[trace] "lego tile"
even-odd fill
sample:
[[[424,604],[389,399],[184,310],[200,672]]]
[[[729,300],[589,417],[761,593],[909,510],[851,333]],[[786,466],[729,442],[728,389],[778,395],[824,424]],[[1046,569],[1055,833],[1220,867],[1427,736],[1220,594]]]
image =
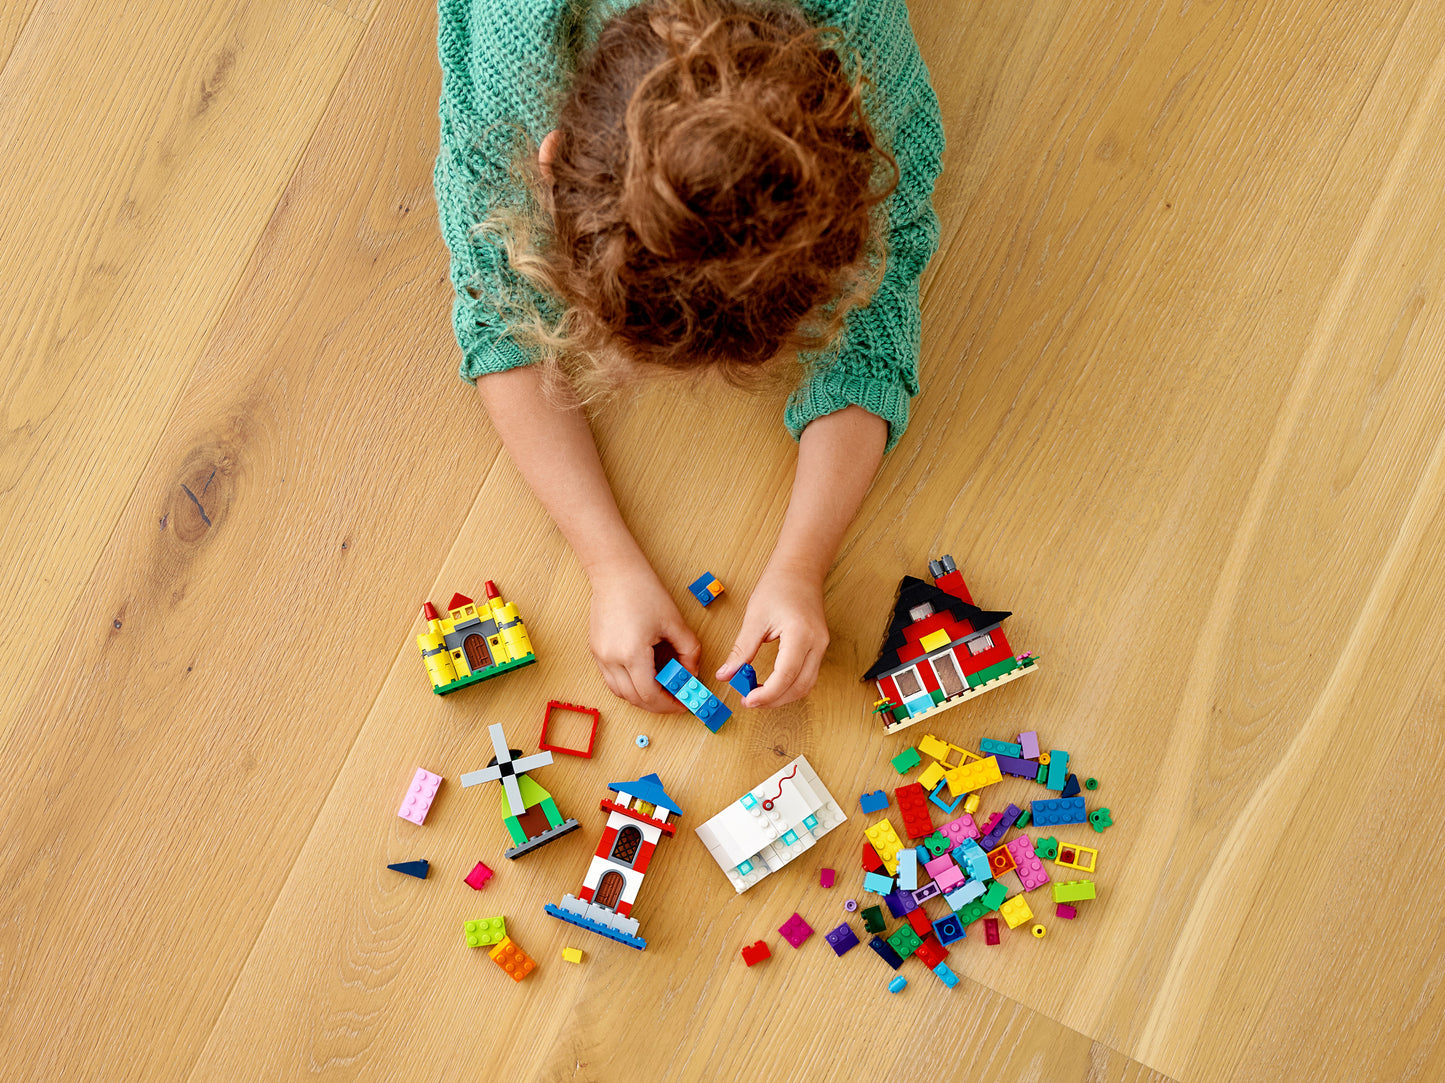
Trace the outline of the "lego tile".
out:
[[[831,868],[822,868],[820,871],[820,886],[826,889],[834,887],[835,882],[836,871]]]
[[[913,902],[920,906],[929,899],[942,895],[942,889],[935,883],[930,881],[912,893]]]
[[[469,947],[490,946],[501,942],[506,936],[505,922],[503,917],[499,916],[485,919],[464,921],[464,936]]]
[[[876,894],[885,896],[891,893],[895,888],[895,881],[891,878],[877,873],[869,872],[865,874],[863,887],[865,891]]]
[[[401,863],[389,864],[386,868],[420,879],[426,879],[429,871],[429,864],[427,860],[421,859]]]
[[[506,936],[489,951],[489,957],[515,981],[520,982],[535,969],[536,963]]]
[[[860,809],[865,814],[870,814],[887,809],[889,802],[886,794],[882,789],[860,795]]]
[[[899,853],[898,878],[898,887],[911,891],[917,890],[918,884],[918,859],[915,850],[905,849]]]
[[[584,956],[583,950],[570,947],[563,947],[562,956],[565,961],[576,964],[580,964],[583,960]]]
[[[597,709],[550,699],[546,706],[539,743],[539,748],[544,751],[555,752],[586,758],[591,758],[600,713]],[[569,713],[579,714],[591,720],[585,749],[575,748],[548,742],[548,731],[554,720],[554,714],[559,715]]]
[[[742,696],[745,697],[760,686],[755,668],[750,663],[746,663],[728,680],[728,684]]]
[[[844,922],[824,935],[830,947],[834,950],[836,956],[840,957],[860,943],[859,939],[847,922]]]
[[[475,890],[481,890],[494,874],[484,863],[478,862],[463,881]]]
[[[955,914],[948,914],[932,923],[935,936],[939,944],[946,945],[963,938],[966,934],[962,923]]]
[[[914,956],[931,969],[946,959],[949,951],[930,933],[921,937],[921,942],[914,952]]]
[[[887,926],[880,906],[875,905],[864,909],[861,913],[866,929],[869,933],[877,933],[883,931]]]
[[[1091,880],[1055,882],[1052,889],[1054,903],[1070,903],[1094,899],[1096,895],[1095,885]]]
[[[1006,920],[1010,928],[1014,928],[1032,919],[1033,915],[1023,895],[1016,895],[1002,903],[999,909],[999,915]]]
[[[1048,790],[1061,791],[1066,783],[1069,752],[1052,748],[1049,752],[1048,775],[1045,785]]]
[[[796,949],[812,935],[814,931],[800,915],[795,912],[778,930],[785,940]]]
[[[913,783],[895,788],[894,794],[905,828],[905,833],[909,839],[925,838],[935,832],[928,810],[928,794],[920,784]]]
[[[902,959],[887,942],[875,935],[870,938],[868,945],[890,968],[897,970],[902,964]]]
[[[423,825],[443,778],[438,775],[419,767],[416,771],[398,812],[398,816],[417,825]]]
[[[917,749],[911,747],[892,758],[891,762],[896,772],[901,775],[906,773],[921,764],[921,758]]]
[[[1087,820],[1083,797],[1064,799],[1038,800],[1031,802],[1033,819],[1036,826],[1040,827],[1083,823]]]
[[[1049,882],[1050,878],[1044,867],[1042,859],[1036,854],[1033,845],[1027,836],[1021,835],[1007,844],[1007,848],[1015,863],[1015,871],[1024,890],[1031,891]]]
[[[1039,755],[1039,745],[1036,731],[1027,731],[1018,735],[1018,742],[1020,746],[1022,758],[1036,760]]]

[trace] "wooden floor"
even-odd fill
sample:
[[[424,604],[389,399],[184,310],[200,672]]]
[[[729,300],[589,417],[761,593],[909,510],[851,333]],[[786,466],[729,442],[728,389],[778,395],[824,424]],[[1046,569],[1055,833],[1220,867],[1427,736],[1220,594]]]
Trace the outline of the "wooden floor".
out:
[[[1445,1076],[1440,898],[1445,626],[1445,8],[1432,3],[918,1],[913,20],[943,104],[950,149],[937,196],[944,241],[925,278],[925,388],[826,585],[834,646],[807,702],[735,719],[716,737],[691,719],[649,717],[608,697],[585,651],[586,581],[505,457],[457,367],[430,178],[436,138],[435,9],[424,0],[0,1],[0,764],[0,1076],[68,1079],[495,1078],[518,1079],[1437,1080]],[[898,577],[952,552],[983,605],[1013,610],[1012,643],[1042,656],[1039,672],[940,718],[936,732],[964,744],[1033,728],[1095,777],[1117,823],[1101,838],[1100,897],[1075,921],[989,949],[977,933],[951,950],[962,986],[949,992],[914,963],[901,996],[866,950],[836,960],[819,935],[795,952],[774,931],[795,909],[822,931],[860,889],[858,793],[894,782],[888,760],[918,735],[877,733],[859,674],[872,660]],[[781,518],[795,454],[773,403],[660,387],[598,419],[598,435],[625,513],[705,641],[707,666],[721,662]],[[635,910],[651,946],[642,954],[563,927],[540,908],[579,888],[607,783],[657,770],[686,814],[660,849]],[[736,898],[691,829],[801,752],[853,816],[796,865]],[[486,763],[490,721],[531,750],[550,697],[602,706],[597,754],[538,774],[582,830],[520,863],[505,862],[494,794],[462,791],[456,776]],[[490,577],[522,608],[542,663],[446,700],[430,695],[413,644],[420,601],[479,591]],[[463,919],[500,913],[540,967],[517,987],[461,938]],[[448,776],[425,828],[394,815],[417,764]],[[709,569],[730,591],[704,612],[683,585]],[[434,869],[425,883],[387,872],[386,862],[426,857]],[[479,896],[459,881],[477,859],[498,870]],[[761,937],[775,957],[749,971],[738,949]],[[838,889],[816,885],[823,864],[841,870]]]

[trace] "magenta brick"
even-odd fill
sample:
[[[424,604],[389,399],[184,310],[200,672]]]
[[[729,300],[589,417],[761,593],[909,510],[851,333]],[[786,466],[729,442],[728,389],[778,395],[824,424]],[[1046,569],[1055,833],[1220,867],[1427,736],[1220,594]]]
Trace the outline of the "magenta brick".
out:
[[[1074,905],[1061,903],[1056,905],[1056,915],[1062,919],[1074,919],[1077,914],[1077,909]]]
[[[823,868],[820,872],[820,885],[824,888],[833,888],[835,880],[835,870],[830,868]]]
[[[418,768],[398,812],[400,817],[418,825],[423,824],[443,777],[432,773],[423,768]]]
[[[1036,855],[1032,843],[1026,835],[1021,835],[1007,844],[1007,850],[1014,857],[1015,869],[1024,891],[1030,891],[1049,882],[1050,878],[1040,858]]]
[[[478,862],[474,868],[464,881],[475,890],[481,890],[494,873],[483,862]]]
[[[948,869],[944,870],[934,878],[934,882],[938,885],[939,889],[945,893],[949,892],[965,882],[966,878],[960,869],[955,865],[951,865]]]
[[[956,864],[950,856],[946,854],[925,863],[924,867],[930,877],[936,880],[940,874],[951,868],[956,868]]]
[[[801,916],[795,912],[779,929],[780,934],[796,949],[813,934],[813,930]]]

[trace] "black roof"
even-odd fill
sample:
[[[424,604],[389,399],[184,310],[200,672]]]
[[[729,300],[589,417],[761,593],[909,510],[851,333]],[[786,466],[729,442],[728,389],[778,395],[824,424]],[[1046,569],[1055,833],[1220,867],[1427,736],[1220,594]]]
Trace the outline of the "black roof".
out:
[[[930,583],[912,576],[904,576],[900,584],[892,616],[877,661],[862,677],[862,681],[870,681],[904,664],[899,661],[897,651],[908,643],[903,631],[915,622],[910,614],[911,610],[925,603],[931,604],[935,613],[949,611],[956,620],[968,621],[975,630],[999,624],[1012,613],[1004,611],[986,611],[962,600]]]

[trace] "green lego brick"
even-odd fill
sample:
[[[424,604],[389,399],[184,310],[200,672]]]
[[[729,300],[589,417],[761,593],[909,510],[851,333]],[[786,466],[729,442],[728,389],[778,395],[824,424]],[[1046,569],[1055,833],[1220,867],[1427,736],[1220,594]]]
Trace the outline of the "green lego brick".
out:
[[[886,922],[883,916],[881,907],[875,905],[861,911],[866,930],[870,933],[881,933],[886,927]]]
[[[1096,899],[1096,891],[1094,882],[1089,880],[1055,882],[1052,886],[1053,899],[1055,903],[1068,903]]]
[[[968,676],[967,681],[970,688],[976,688],[1020,667],[1018,663],[1014,658],[1009,658]]]
[[[905,924],[887,938],[887,942],[897,953],[903,959],[908,958],[922,942],[920,938],[910,925]]]
[[[890,761],[896,771],[901,775],[918,766],[922,760],[917,748],[909,747]]]
[[[982,917],[987,913],[988,909],[980,899],[975,899],[966,904],[956,912],[959,919],[964,926],[968,925]]]
[[[983,903],[988,910],[997,911],[1007,897],[1007,886],[995,880],[979,901]]]
[[[499,943],[507,936],[503,917],[499,916],[480,920],[469,920],[464,923],[464,932],[468,946],[475,947],[494,945]]]

